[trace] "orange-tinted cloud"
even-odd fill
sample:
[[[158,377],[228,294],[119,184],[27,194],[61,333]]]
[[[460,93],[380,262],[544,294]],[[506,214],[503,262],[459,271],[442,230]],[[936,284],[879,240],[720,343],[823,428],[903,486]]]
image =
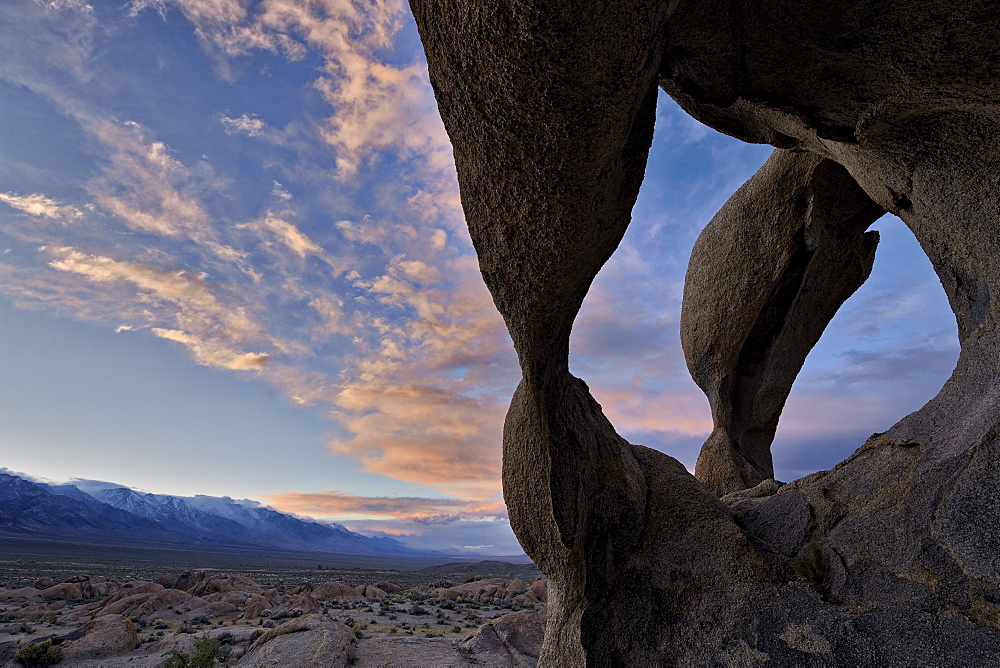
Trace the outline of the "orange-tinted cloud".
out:
[[[494,518],[506,518],[506,509],[502,503],[483,504],[468,500],[440,498],[404,497],[368,497],[348,494],[335,490],[326,490],[322,492],[311,493],[289,492],[266,495],[262,496],[278,510],[315,516],[329,516],[336,517],[353,516],[401,519],[420,524],[445,523],[458,520],[489,517]]]

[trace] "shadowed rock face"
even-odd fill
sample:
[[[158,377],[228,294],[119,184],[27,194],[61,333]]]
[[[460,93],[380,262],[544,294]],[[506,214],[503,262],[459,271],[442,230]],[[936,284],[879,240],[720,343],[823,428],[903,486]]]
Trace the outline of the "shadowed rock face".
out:
[[[463,203],[483,275],[511,334],[523,373],[504,426],[504,489],[512,524],[526,551],[550,578],[549,618],[540,663],[782,663],[981,663],[1000,658],[1000,474],[1000,354],[997,323],[1000,165],[1000,7],[992,3],[894,2],[765,2],[412,0],[441,114],[453,143]],[[590,283],[623,237],[641,180],[651,138],[657,85],[701,121],[744,140],[774,144],[779,150],[709,223],[694,249],[685,287],[682,340],[690,371],[711,402],[715,428],[698,459],[697,480],[670,456],[622,440],[568,363],[570,329]],[[905,220],[932,261],[956,315],[962,351],[955,372],[936,397],[833,469],[784,485],[772,481],[770,446],[781,409],[802,362],[840,305],[863,283],[871,269],[878,236],[864,230],[886,210]]]

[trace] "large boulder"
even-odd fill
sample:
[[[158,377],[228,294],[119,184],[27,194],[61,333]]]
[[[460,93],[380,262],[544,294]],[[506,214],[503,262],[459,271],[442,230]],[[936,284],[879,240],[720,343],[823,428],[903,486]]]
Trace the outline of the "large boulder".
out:
[[[362,585],[357,588],[358,593],[364,598],[373,599],[383,599],[387,597],[387,592],[374,585]]]
[[[344,582],[339,581],[335,582],[326,582],[314,589],[312,593],[313,597],[320,601],[329,601],[333,600],[344,601],[351,601],[360,600],[364,597],[358,590]]]
[[[195,596],[204,596],[216,593],[225,593],[235,591],[250,593],[254,594],[258,593],[262,590],[261,586],[249,578],[242,576],[233,576],[225,575],[205,579],[193,585],[188,591]]]
[[[138,642],[137,630],[134,623],[122,615],[104,615],[93,620],[72,635],[80,635],[70,639],[64,651],[64,656],[67,661],[89,660],[112,656],[132,651]]]
[[[177,589],[165,589],[159,592],[134,598],[129,597],[105,608],[105,612],[112,612],[119,608],[118,612],[128,615],[136,619],[147,621],[164,611],[174,609],[185,604],[193,598],[191,594]]]
[[[383,580],[375,583],[373,586],[389,594],[398,593],[403,591],[406,589],[401,585],[389,580]]]
[[[62,582],[62,583],[48,587],[42,590],[42,598],[53,599],[58,599],[64,601],[77,601],[83,598],[83,592],[81,592],[79,587],[72,583],[68,582]]]
[[[188,570],[181,573],[173,583],[172,587],[178,589],[190,592],[196,586],[206,579],[206,574],[202,571],[192,571]]]
[[[461,647],[475,654],[477,663],[489,665],[501,665],[533,667],[537,665],[543,642],[546,622],[546,609],[538,610],[524,610],[501,616],[481,626],[472,636],[461,643]]]
[[[442,596],[451,600],[461,598],[472,601],[491,601],[496,600],[501,601],[510,599],[510,594],[506,587],[507,581],[502,578],[490,578],[454,586],[441,592]]]
[[[257,667],[264,666],[329,666],[336,667],[348,665],[349,649],[356,639],[352,628],[325,615],[313,614],[288,621],[267,631],[253,643],[236,665]]]
[[[24,587],[15,589],[0,589],[0,601],[19,602],[36,602],[42,600],[42,595],[40,590],[33,587]]]

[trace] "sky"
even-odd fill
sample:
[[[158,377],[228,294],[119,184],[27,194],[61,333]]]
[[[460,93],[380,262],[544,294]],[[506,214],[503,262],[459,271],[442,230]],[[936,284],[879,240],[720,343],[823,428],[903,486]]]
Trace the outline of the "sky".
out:
[[[158,493],[251,498],[288,512],[338,521],[361,533],[393,536],[413,546],[496,556],[521,552],[506,517],[500,484],[502,419],[520,376],[509,338],[483,284],[461,210],[450,145],[437,114],[415,26],[404,1],[392,0],[5,0],[0,7],[0,466],[45,480],[97,479]],[[624,438],[671,454],[691,469],[712,426],[706,399],[689,378],[680,346],[678,328],[685,267],[696,236],[722,204],[768,158],[770,147],[745,144],[701,126],[662,93],[646,176],[626,239],[593,284],[573,331],[570,361]],[[902,221],[887,215],[875,224],[882,236],[872,276],[840,311],[803,367],[784,412],[773,448],[777,479],[786,481],[830,467],[937,393],[959,355],[955,322],[931,265]]]

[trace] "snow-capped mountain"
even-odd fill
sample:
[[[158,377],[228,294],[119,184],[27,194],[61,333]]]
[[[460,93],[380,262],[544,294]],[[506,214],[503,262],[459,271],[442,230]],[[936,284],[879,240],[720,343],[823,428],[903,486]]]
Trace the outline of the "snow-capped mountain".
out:
[[[123,486],[82,480],[80,485],[51,485],[35,482],[0,471],[0,531],[37,534],[82,535],[102,535],[139,540],[316,551],[347,554],[386,554],[415,556],[429,554],[411,550],[398,541],[387,538],[363,536],[336,524],[326,524],[280,512],[252,501],[206,496],[185,497],[139,492]]]

